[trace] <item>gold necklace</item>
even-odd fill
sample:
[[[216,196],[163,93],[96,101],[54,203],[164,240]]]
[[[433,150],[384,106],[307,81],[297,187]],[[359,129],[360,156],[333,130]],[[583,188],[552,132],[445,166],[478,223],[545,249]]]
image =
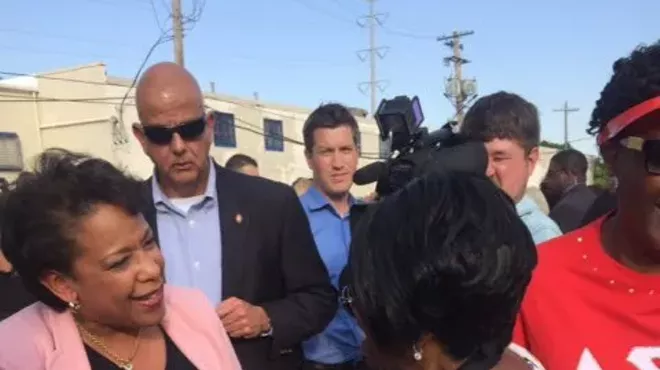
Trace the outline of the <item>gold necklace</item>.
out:
[[[80,332],[98,348],[102,350],[105,354],[112,358],[112,361],[116,363],[121,369],[126,370],[133,370],[133,361],[138,351],[142,332],[142,327],[139,331],[135,342],[133,351],[131,355],[127,360],[119,356],[108,348],[104,341],[84,328],[80,323],[77,323]]]

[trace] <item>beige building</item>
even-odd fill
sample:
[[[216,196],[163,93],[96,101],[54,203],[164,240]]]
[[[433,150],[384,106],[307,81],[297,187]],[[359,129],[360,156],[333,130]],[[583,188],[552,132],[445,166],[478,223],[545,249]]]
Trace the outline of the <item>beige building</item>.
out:
[[[108,76],[104,64],[92,64],[38,75],[12,78],[0,81],[0,176],[12,179],[39,153],[47,148],[56,147],[88,153],[106,159],[140,177],[145,178],[151,175],[152,165],[133,136],[131,130],[132,124],[138,121],[132,93],[122,106],[122,99],[131,81]],[[302,143],[302,125],[312,110],[210,93],[205,93],[206,105],[218,112],[212,156],[222,165],[232,155],[238,152],[253,156],[258,162],[263,176],[289,184],[299,177],[311,177],[305,158]],[[377,125],[362,112],[356,111],[361,133],[362,158],[359,165],[365,165],[378,158],[381,148]],[[539,165],[531,179],[530,186],[537,186],[547,170],[547,163],[554,151],[544,147]],[[354,193],[359,196],[372,192],[373,186],[354,187]],[[285,138],[272,140],[272,136]]]
[[[57,147],[88,153],[106,159],[144,179],[152,174],[152,165],[133,136],[130,128],[138,119],[132,95],[121,105],[122,98],[130,85],[130,81],[108,76],[104,64],[94,64],[42,74],[35,77],[18,77],[0,81],[0,107],[2,114],[0,125],[0,175],[12,180],[24,166],[29,166],[32,158],[46,148]],[[307,166],[302,143],[302,125],[312,110],[210,93],[205,93],[205,103],[216,112],[215,144],[210,153],[222,165],[232,155],[239,152],[252,156],[258,161],[263,176],[289,184],[299,177],[310,177],[311,173]],[[366,114],[356,110],[361,133],[362,156],[360,165],[368,164],[379,157],[380,143],[377,127],[374,122],[365,118]],[[373,186],[355,187],[355,195],[364,195],[372,190]]]

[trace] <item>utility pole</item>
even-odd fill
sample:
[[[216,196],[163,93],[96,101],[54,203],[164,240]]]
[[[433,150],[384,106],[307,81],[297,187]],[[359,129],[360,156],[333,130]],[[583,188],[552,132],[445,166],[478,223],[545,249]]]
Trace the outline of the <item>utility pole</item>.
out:
[[[564,114],[564,147],[567,148],[569,147],[569,141],[568,122],[568,118],[569,114],[575,112],[579,111],[579,108],[573,108],[569,107],[569,105],[567,101],[565,101],[564,105],[562,108],[552,110],[555,112],[563,112]]]
[[[444,58],[444,62],[446,66],[453,64],[453,74],[447,79],[445,87],[445,97],[449,99],[455,107],[456,113],[456,120],[462,124],[465,109],[470,102],[477,97],[476,80],[474,79],[463,80],[463,76],[462,65],[471,62],[462,57],[463,44],[461,42],[461,38],[474,34],[474,31],[454,31],[451,35],[438,37],[437,42],[443,42],[452,49],[452,56]]]
[[[369,81],[360,83],[358,87],[363,93],[370,92],[370,114],[374,114],[378,104],[378,91],[384,91],[387,85],[388,81],[377,79],[377,60],[384,58],[389,48],[382,46],[376,46],[376,31],[378,26],[382,26],[389,14],[375,12],[375,4],[376,0],[366,0],[369,4],[369,14],[358,19],[357,23],[361,28],[369,27],[369,48],[358,51],[357,54],[361,61],[369,60],[370,68],[370,77]]]
[[[174,48],[175,60],[178,65],[184,66],[183,33],[182,15],[181,0],[172,0],[172,16],[173,22],[174,40]]]

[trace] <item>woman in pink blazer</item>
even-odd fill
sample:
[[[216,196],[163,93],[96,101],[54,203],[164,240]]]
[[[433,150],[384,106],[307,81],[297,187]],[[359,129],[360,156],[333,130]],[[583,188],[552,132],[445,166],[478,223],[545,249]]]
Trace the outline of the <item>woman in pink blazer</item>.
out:
[[[135,182],[107,162],[59,150],[50,150],[41,155],[34,173],[23,175],[6,197],[4,204],[5,219],[0,230],[2,248],[27,288],[39,301],[0,323],[0,370],[239,370],[240,366],[227,335],[213,308],[201,292],[165,286],[163,274],[164,261],[150,229],[138,211],[140,199]]]

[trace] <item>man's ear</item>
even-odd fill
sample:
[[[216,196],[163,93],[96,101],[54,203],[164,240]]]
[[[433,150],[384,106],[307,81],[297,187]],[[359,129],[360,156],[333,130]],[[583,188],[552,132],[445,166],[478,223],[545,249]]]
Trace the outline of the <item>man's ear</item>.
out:
[[[206,113],[206,122],[207,126],[206,128],[212,133],[214,132],[215,120],[215,116],[214,111],[209,111],[211,112]]]
[[[304,149],[304,152],[307,164],[309,169],[312,170],[313,170],[312,161],[312,154],[310,150]]]
[[[527,155],[527,161],[529,165],[528,168],[528,177],[531,177],[538,162],[540,153],[539,151],[539,147],[535,147],[531,149]]]
[[[132,127],[132,131],[134,136],[138,141],[141,145],[144,151],[146,152],[147,140],[146,136],[145,136],[143,131],[142,128],[139,123],[133,123]]]

